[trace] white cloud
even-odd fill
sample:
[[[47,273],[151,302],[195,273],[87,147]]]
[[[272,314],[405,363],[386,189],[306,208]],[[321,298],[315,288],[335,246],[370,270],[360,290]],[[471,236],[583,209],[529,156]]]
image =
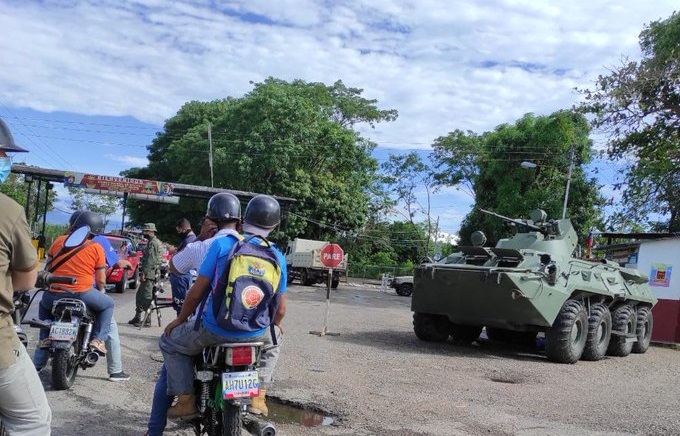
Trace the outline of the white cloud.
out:
[[[196,1],[125,0],[65,2],[23,1],[0,2],[0,51],[4,63],[0,71],[0,103],[10,106],[89,115],[131,116],[148,123],[161,124],[189,100],[208,100],[241,95],[253,88],[250,82],[272,77],[331,83],[341,78],[347,85],[364,88],[366,98],[377,98],[382,107],[398,109],[399,120],[361,131],[380,145],[396,149],[427,148],[435,138],[457,129],[481,132],[512,121],[528,112],[544,114],[573,105],[579,98],[572,88],[590,86],[598,75],[619,62],[622,56],[639,57],[637,38],[645,23],[668,17],[678,5],[676,1],[628,2],[601,0],[562,2],[538,2],[534,0],[493,0],[481,2],[426,0],[351,0],[340,2],[318,2],[309,0],[253,1]],[[143,165],[145,160],[111,154],[109,158],[133,165]],[[458,198],[463,210],[471,201]]]
[[[105,157],[111,159],[115,161],[120,162],[132,167],[144,167],[148,165],[148,159],[146,158],[136,156],[124,155],[120,155],[106,154]]]

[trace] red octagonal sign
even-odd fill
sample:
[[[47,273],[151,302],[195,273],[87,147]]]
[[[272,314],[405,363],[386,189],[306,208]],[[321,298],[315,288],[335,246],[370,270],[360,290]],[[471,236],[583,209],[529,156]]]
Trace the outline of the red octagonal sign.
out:
[[[343,261],[344,257],[344,251],[339,245],[330,243],[323,247],[320,253],[320,259],[323,265],[329,268],[335,268]]]

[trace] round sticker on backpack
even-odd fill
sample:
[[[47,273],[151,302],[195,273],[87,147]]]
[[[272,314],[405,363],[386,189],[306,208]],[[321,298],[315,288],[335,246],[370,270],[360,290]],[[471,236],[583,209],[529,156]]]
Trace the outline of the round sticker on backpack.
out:
[[[252,309],[258,306],[262,301],[264,297],[264,292],[258,287],[254,285],[250,285],[243,289],[241,296],[242,303],[246,309]]]

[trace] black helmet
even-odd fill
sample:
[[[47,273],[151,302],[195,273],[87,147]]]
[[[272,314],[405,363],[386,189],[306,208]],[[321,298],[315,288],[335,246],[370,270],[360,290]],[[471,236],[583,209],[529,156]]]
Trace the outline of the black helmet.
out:
[[[277,226],[280,222],[280,206],[277,200],[270,196],[261,194],[252,198],[247,205],[244,216],[244,223],[249,224],[264,229],[270,230]]]
[[[219,193],[212,196],[209,200],[206,215],[209,219],[217,222],[233,220],[240,220],[241,216],[241,206],[240,202],[236,196],[230,193]]]
[[[73,228],[75,222],[80,215],[86,211],[82,210],[78,210],[73,213],[72,214],[69,219],[69,227]]]
[[[9,128],[5,122],[0,118],[0,150],[7,152],[29,152],[25,149],[16,145],[13,138]]]
[[[89,211],[77,211],[72,214],[70,221],[72,230],[85,226],[90,226],[90,232],[95,235],[102,233],[104,229],[104,224],[102,219],[99,215]]]

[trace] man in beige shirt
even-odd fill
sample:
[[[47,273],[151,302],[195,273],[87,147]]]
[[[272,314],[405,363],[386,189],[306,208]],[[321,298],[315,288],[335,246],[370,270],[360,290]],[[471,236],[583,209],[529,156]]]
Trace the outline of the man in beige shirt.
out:
[[[50,435],[51,411],[42,384],[25,348],[16,334],[11,315],[14,309],[13,300],[13,289],[22,290],[32,289],[36,282],[38,267],[37,253],[31,242],[28,226],[23,208],[9,197],[0,193],[0,421],[11,435]],[[4,182],[8,173],[3,170],[8,160],[6,152],[26,151],[16,146],[5,123],[0,119],[0,182]]]

